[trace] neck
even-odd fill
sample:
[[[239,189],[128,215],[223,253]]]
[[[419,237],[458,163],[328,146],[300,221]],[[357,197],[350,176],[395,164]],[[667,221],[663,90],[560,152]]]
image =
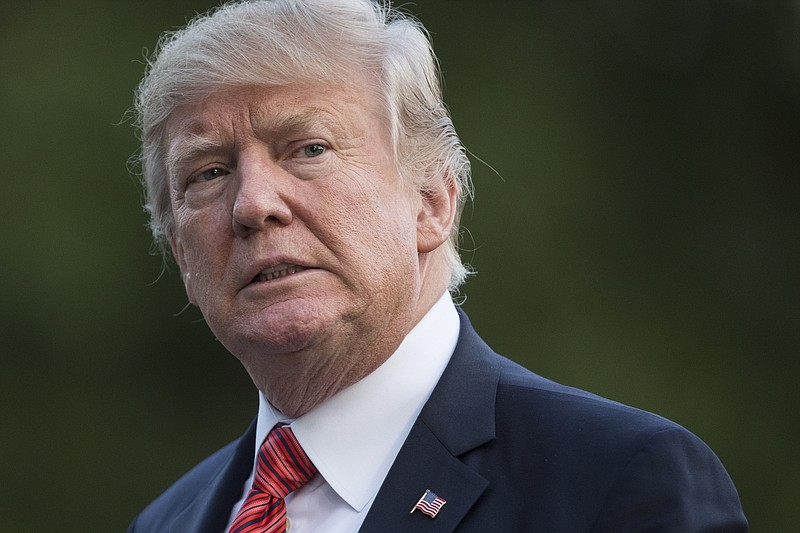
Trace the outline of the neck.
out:
[[[354,328],[347,337],[347,344],[338,341],[324,342],[298,352],[271,356],[248,361],[245,365],[254,383],[272,405],[289,417],[296,418],[306,413],[329,398],[372,373],[393,354],[406,336],[435,304],[445,291],[449,282],[449,271],[433,273],[434,269],[425,269],[427,265],[423,262],[423,275],[412,303],[391,305],[392,312],[372,318],[360,326],[347,325]]]
[[[259,390],[263,392],[269,402],[288,417],[297,418],[346,388],[354,384],[373,372],[393,355],[406,336],[437,301],[433,299],[421,314],[408,322],[409,326],[392,335],[383,334],[373,342],[359,342],[358,345],[348,346],[346,351],[333,350],[320,357],[321,352],[290,354],[271,359],[270,367],[257,370],[249,369],[251,377]]]

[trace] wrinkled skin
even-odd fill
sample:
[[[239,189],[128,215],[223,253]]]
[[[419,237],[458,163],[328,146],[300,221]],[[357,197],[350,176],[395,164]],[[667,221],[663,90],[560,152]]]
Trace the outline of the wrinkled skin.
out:
[[[175,228],[169,238],[191,302],[199,307],[214,334],[243,364],[256,384],[273,404],[290,416],[297,416],[374,370],[391,355],[402,339],[446,289],[450,277],[441,250],[453,223],[455,204],[454,191],[442,176],[440,187],[424,197],[401,182],[391,147],[387,123],[376,98],[361,83],[350,87],[241,87],[218,92],[203,100],[177,108],[168,121],[167,153]]]

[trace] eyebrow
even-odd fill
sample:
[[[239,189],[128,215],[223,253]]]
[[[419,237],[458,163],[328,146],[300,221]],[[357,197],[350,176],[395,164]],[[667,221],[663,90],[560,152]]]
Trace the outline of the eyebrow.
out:
[[[214,151],[223,151],[229,147],[229,142],[214,132],[215,128],[206,128],[198,124],[190,124],[187,128],[175,135],[169,145],[165,160],[169,174],[174,175],[184,163]],[[288,137],[294,134],[318,125],[332,132],[340,131],[342,127],[338,120],[325,117],[330,114],[321,108],[309,108],[302,111],[281,116],[280,114],[268,116],[262,119],[256,111],[255,116],[251,115],[251,123],[254,127],[255,133],[258,138],[273,137]]]
[[[224,145],[217,138],[195,133],[179,134],[170,144],[166,156],[166,163],[169,174],[174,174],[179,169],[182,164],[215,150],[219,150]]]
[[[329,118],[330,113],[320,108],[308,108],[295,113],[288,114],[281,116],[280,114],[276,115],[268,116],[263,120],[257,114],[255,117],[251,116],[251,122],[255,127],[255,134],[260,137],[265,133],[275,136],[283,137],[298,133],[309,129],[315,126],[320,126],[330,131],[340,131],[342,126],[338,120]]]

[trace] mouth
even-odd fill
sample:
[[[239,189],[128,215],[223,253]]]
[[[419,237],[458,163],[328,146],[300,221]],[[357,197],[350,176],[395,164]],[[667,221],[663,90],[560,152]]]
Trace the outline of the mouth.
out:
[[[306,267],[292,264],[280,264],[273,267],[266,268],[254,276],[250,283],[256,283],[270,281],[286,277],[300,272],[306,270]]]

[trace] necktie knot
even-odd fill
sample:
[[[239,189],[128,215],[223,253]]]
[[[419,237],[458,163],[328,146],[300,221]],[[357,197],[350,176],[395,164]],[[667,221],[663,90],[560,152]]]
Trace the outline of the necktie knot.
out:
[[[269,494],[277,498],[282,498],[304,485],[313,478],[317,471],[301,447],[289,426],[282,426],[272,430],[260,448],[257,459],[253,488]]]
[[[287,425],[272,430],[259,450],[252,488],[232,524],[229,533],[284,533],[286,528],[286,509],[283,497],[304,485],[318,472],[300,446],[291,429]]]

